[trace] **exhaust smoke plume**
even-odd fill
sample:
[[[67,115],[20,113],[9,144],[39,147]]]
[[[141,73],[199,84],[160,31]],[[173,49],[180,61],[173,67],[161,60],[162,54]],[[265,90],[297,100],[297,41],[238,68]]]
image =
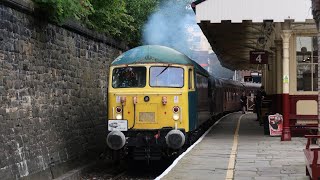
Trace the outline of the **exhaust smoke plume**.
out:
[[[200,64],[210,59],[210,64],[214,67],[211,67],[211,72],[214,76],[224,78],[230,79],[233,75],[233,71],[222,67],[220,63],[217,59],[214,54],[209,54],[206,60],[197,58],[198,57],[194,56],[195,52],[192,47],[200,45],[200,42],[196,42],[192,41],[193,33],[187,30],[191,28],[197,32],[201,32],[199,26],[197,25],[195,15],[193,11],[190,6],[190,2],[183,0],[171,0],[162,3],[156,11],[150,16],[148,21],[145,25],[143,35],[143,40],[144,44],[153,45],[161,45],[165,46],[170,47],[186,55],[194,60]]]

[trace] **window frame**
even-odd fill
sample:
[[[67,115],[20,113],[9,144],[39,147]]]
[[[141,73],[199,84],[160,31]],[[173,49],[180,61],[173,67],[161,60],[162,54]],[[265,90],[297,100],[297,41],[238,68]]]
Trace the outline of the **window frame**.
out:
[[[194,70],[195,69],[189,68],[188,69],[188,90],[194,91],[195,89],[194,72],[193,74]]]
[[[119,89],[130,88],[145,88],[147,85],[147,74],[148,68],[145,66],[119,66],[121,67],[116,67],[112,69],[111,78],[111,87],[115,89]],[[128,87],[114,87],[113,82],[114,81],[113,78],[114,71],[117,69],[121,69],[122,68],[145,68],[145,82],[144,86]]]
[[[171,66],[171,65],[167,68],[178,68],[182,69],[183,79],[182,81],[183,83],[181,87],[164,86],[151,86],[151,68],[154,67],[166,67],[168,66],[157,65],[153,65],[148,68],[149,72],[148,83],[150,88],[184,88],[185,86],[185,69],[183,67],[177,66]]]
[[[292,51],[293,55],[292,57],[295,59],[291,59],[294,61],[294,67],[291,69],[294,71],[290,71],[294,74],[293,81],[291,82],[295,82],[291,85],[290,84],[290,89],[292,88],[296,95],[297,94],[313,94],[318,93],[318,90],[312,90],[318,88],[318,84],[314,84],[315,75],[317,76],[318,74],[316,73],[317,71],[318,62],[315,62],[314,59],[316,56],[314,55],[314,51],[318,51],[313,48],[314,47],[313,42],[314,44],[313,38],[317,38],[317,35],[315,34],[296,34],[293,39],[294,43],[294,47],[292,48],[293,52]],[[298,66],[301,65],[309,65],[310,67],[311,76],[307,78],[310,78],[311,84],[310,90],[298,90]],[[311,57],[310,61],[312,62],[298,62],[298,59],[300,55],[299,56],[297,52],[298,44],[298,38],[311,38],[311,43],[309,46],[312,48],[308,51],[307,52],[306,57],[310,56]],[[319,59],[315,60],[318,61],[318,60]]]

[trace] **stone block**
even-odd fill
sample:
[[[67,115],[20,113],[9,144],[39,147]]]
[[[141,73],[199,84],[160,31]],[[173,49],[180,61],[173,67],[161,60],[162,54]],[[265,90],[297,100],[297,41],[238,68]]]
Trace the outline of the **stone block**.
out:
[[[0,152],[5,151],[5,157],[0,153],[0,173],[7,180],[26,175],[24,165],[28,164],[28,171],[30,178],[33,174],[48,170],[47,165],[51,158],[62,161],[77,157],[89,151],[105,147],[100,145],[105,144],[105,128],[98,128],[102,133],[94,134],[95,128],[89,119],[96,119],[101,114],[106,115],[106,106],[103,111],[98,107],[106,102],[100,93],[102,87],[106,93],[106,85],[102,86],[98,82],[104,82],[109,76],[104,64],[109,64],[113,59],[112,54],[119,54],[119,50],[110,47],[103,43],[95,41],[71,31],[51,24],[40,24],[31,16],[0,4],[0,101],[0,131],[1,141],[6,144],[0,147]],[[19,150],[24,152],[25,163],[21,161]],[[79,58],[80,56],[90,58],[90,62]],[[17,144],[23,149],[17,150]],[[47,153],[49,157],[42,155]]]
[[[0,167],[0,172],[2,180],[3,179],[12,179],[13,176],[14,178],[14,174],[12,174],[10,166],[6,166],[1,168]]]

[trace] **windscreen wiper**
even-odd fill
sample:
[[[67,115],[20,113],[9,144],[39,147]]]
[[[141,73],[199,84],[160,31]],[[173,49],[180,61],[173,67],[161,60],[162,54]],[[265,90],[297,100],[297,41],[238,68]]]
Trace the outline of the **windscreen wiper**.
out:
[[[162,73],[168,69],[170,65],[169,65],[161,71],[156,77],[160,76]]]

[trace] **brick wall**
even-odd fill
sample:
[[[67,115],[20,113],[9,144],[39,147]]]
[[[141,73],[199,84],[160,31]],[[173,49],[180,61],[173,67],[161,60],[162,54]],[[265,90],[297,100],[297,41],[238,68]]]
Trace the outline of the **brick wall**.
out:
[[[0,3],[0,171],[1,179],[11,179],[29,176],[48,169],[51,163],[58,165],[89,154],[93,152],[98,152],[103,150],[105,143],[104,136],[107,105],[107,87],[108,67],[111,61],[121,53],[121,47],[115,44],[107,45],[106,38],[95,38],[89,34],[82,33],[89,31],[69,28],[63,28],[46,22],[40,21],[33,15],[14,7]]]

